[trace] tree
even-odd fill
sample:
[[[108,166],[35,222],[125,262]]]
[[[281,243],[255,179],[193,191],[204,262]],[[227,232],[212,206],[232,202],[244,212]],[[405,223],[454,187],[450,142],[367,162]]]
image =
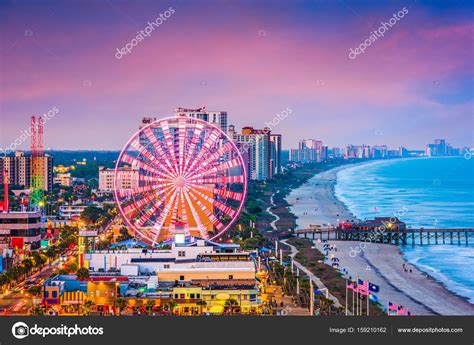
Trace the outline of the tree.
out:
[[[120,230],[120,235],[117,240],[117,242],[120,242],[128,240],[133,238],[134,237],[130,235],[126,227],[122,227]]]
[[[31,294],[33,296],[39,296],[41,294],[42,290],[42,286],[40,285],[35,285],[37,286],[33,286],[27,290],[29,294]]]
[[[104,211],[96,206],[87,206],[84,210],[81,215],[81,219],[87,223],[96,223],[99,219],[100,217],[104,215]]]
[[[203,307],[206,307],[207,306],[207,302],[203,300],[199,300],[197,303],[198,306],[200,306],[200,314],[204,313],[203,312]]]
[[[167,302],[166,305],[165,305],[170,312],[173,313],[174,309],[176,308],[177,304],[174,300],[171,300]]]
[[[225,305],[225,306],[229,308],[231,316],[233,313],[234,309],[238,304],[238,303],[235,299],[231,298],[230,298],[226,300]]]
[[[44,315],[44,311],[42,307],[38,305],[33,307],[30,310],[30,315],[35,316],[42,316]]]
[[[89,278],[89,271],[88,269],[83,267],[84,268],[79,268],[76,273],[76,275],[77,279],[82,280],[84,280]]]
[[[127,306],[127,300],[121,296],[114,301],[114,306],[119,310],[119,314],[121,313],[123,309]]]
[[[85,301],[83,307],[84,305],[84,311],[85,315],[89,315],[91,310],[91,308],[94,304],[95,303],[90,300],[86,300],[88,301]]]
[[[152,310],[156,303],[155,300],[151,299],[148,299],[146,303],[146,309],[147,309],[149,314],[151,315]]]

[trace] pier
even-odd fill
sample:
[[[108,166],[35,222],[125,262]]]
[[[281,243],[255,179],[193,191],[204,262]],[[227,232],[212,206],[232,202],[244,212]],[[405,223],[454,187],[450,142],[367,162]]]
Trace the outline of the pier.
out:
[[[446,229],[428,229],[422,228],[386,229],[382,231],[334,227],[330,228],[312,227],[308,229],[293,230],[296,237],[310,238],[309,239],[352,241],[367,242],[396,245],[430,245],[439,244],[466,245],[474,244],[474,229],[470,228]]]

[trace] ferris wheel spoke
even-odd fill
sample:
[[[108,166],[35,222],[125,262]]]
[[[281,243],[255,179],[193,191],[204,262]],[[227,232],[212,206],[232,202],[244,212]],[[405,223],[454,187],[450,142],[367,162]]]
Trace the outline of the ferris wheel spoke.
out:
[[[192,181],[192,182],[197,183],[209,184],[222,183],[226,184],[229,183],[244,183],[246,178],[242,175],[237,175],[239,176],[228,176],[216,177],[204,178],[193,180]]]
[[[145,128],[144,131],[145,134],[148,139],[152,144],[160,159],[164,161],[167,166],[169,171],[171,175],[176,175],[176,171],[174,167],[168,158],[168,156],[165,152],[164,148],[162,147],[161,143],[150,128]]]
[[[160,160],[152,153],[140,143],[139,139],[136,139],[131,142],[131,146],[137,150],[140,154],[141,156],[139,157],[143,157],[147,159],[149,163],[153,164],[156,168],[157,170],[157,174],[160,176],[165,177],[169,175],[173,175],[172,170],[170,170],[165,166],[161,164],[159,164]]]
[[[150,199],[148,205],[151,201],[152,206],[145,212],[142,213],[141,217],[137,220],[136,224],[141,227],[143,226],[164,203],[171,193],[173,189],[172,185],[166,189],[158,192],[157,191],[156,196],[158,198],[152,198]],[[144,206],[143,204],[143,207],[139,207],[140,210],[143,210]]]
[[[185,158],[185,164],[183,172],[183,175],[186,175],[187,170],[190,162],[191,162],[193,157],[197,154],[195,151],[201,135],[203,127],[203,125],[199,123],[197,123],[194,128],[194,130],[192,138],[187,152]]]
[[[169,126],[168,121],[163,121],[161,125],[165,139],[165,142],[170,153],[172,162],[174,167],[174,169],[179,175],[179,167],[176,160],[176,156],[173,137],[171,135]]]
[[[175,234],[176,224],[176,223],[178,220],[178,207],[180,203],[181,194],[177,189],[177,192],[174,204],[172,208],[171,218],[169,228],[169,233],[171,234]]]
[[[204,144],[201,149],[193,159],[188,169],[188,171],[192,171],[195,165],[202,162],[204,155],[209,155],[210,153],[210,149],[213,144],[216,144],[218,137],[219,139],[219,134],[216,129],[215,131],[214,128],[210,133],[208,137],[205,141]]]
[[[186,236],[188,236],[190,235],[188,219],[186,205],[186,200],[185,198],[183,189],[182,188],[180,192],[181,210],[181,218],[184,224],[184,225]]]
[[[179,172],[181,176],[183,173],[185,161],[184,153],[186,134],[186,119],[184,118],[179,118],[178,121],[178,138],[179,148],[178,146],[179,154]]]
[[[211,204],[216,207],[227,215],[233,218],[234,217],[236,216],[236,211],[234,210],[230,207],[213,198],[212,198],[196,189],[192,190],[202,198]]]
[[[199,167],[198,167],[188,175],[196,175],[202,172],[202,171],[210,166],[215,166],[216,161],[227,153],[231,151],[233,147],[231,143],[229,141],[225,144],[215,152],[210,155],[204,159],[203,160]]]
[[[146,185],[146,186],[130,188],[118,189],[117,192],[120,197],[126,197],[130,196],[137,195],[151,191],[152,191],[160,187],[171,185],[171,182],[158,182],[160,183],[155,183]]]
[[[237,166],[239,166],[239,159],[236,158],[231,160],[212,167],[205,171],[203,171],[191,177],[190,180],[196,179],[205,175],[209,177],[214,176],[212,177],[217,176],[218,172],[219,173],[225,172]]]
[[[206,206],[206,205],[201,202],[193,193],[190,189],[188,189],[188,193],[204,213],[206,216],[212,223],[217,229],[219,232],[225,227],[223,223],[213,214],[213,210],[209,210]]]
[[[161,173],[156,169],[150,165],[141,161],[136,158],[133,157],[128,154],[124,154],[122,157],[122,161],[129,164],[133,167],[137,167],[142,169],[150,173],[156,174],[157,175],[161,175]]]
[[[158,220],[157,221],[153,227],[154,237],[153,235],[152,245],[153,247],[156,243],[157,239],[158,239],[162,229],[163,225],[167,218],[171,208],[171,205],[173,205],[177,194],[177,189],[174,189],[173,194],[170,201],[168,202],[163,211],[159,216]]]
[[[154,200],[164,192],[168,190],[170,188],[172,188],[172,186],[162,189],[152,189],[148,191],[142,192],[139,194],[133,194],[136,195],[140,195],[140,198],[134,198],[132,203],[123,209],[126,214],[130,214],[129,213],[134,211],[138,211],[143,207],[147,205]]]
[[[242,201],[243,199],[243,193],[231,191],[224,188],[220,189],[220,188],[211,187],[203,185],[196,184],[192,182],[188,183],[195,188],[209,192],[213,193],[215,195],[228,199],[232,199],[238,201]]]
[[[193,217],[196,222],[197,225],[201,235],[201,238],[206,239],[210,238],[208,232],[206,228],[202,223],[198,213],[195,208],[192,201],[191,201],[188,193],[185,189],[184,194],[190,209]]]

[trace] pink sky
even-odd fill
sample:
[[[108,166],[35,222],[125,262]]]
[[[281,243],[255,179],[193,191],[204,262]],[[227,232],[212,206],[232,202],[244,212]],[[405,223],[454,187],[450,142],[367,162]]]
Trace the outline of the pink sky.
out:
[[[366,144],[387,144],[395,147],[402,144],[410,148],[421,148],[436,137],[443,137],[455,145],[473,145],[473,96],[472,91],[473,27],[465,10],[413,2],[408,5],[395,2],[382,6],[371,2],[361,7],[353,2],[299,2],[278,4],[272,1],[272,6],[240,5],[224,1],[203,1],[196,5],[189,1],[167,2],[141,2],[137,6],[121,1],[93,2],[89,5],[19,5],[12,1],[0,8],[2,24],[0,146],[8,146],[27,127],[31,114],[39,115],[56,106],[60,112],[46,124],[45,146],[57,149],[120,149],[137,128],[142,116],[169,117],[177,106],[194,107],[206,105],[208,109],[229,111],[229,121],[239,128],[245,125],[261,127],[289,106],[293,113],[274,129],[283,135],[285,148],[295,147],[300,138],[322,139],[327,145]],[[176,12],[120,61],[114,57],[116,48],[121,48],[171,5]],[[409,13],[354,60],[348,59],[349,49],[355,48],[386,20],[405,6]]]

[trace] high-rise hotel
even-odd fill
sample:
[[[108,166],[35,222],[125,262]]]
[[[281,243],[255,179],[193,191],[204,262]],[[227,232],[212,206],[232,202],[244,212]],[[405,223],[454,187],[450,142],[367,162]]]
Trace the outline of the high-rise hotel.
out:
[[[272,134],[269,128],[258,129],[248,126],[242,128],[242,133],[237,133],[234,126],[230,125],[228,134],[236,143],[246,162],[249,176],[250,179],[262,181],[273,178],[277,174],[281,173],[281,147],[282,142],[280,134]]]

